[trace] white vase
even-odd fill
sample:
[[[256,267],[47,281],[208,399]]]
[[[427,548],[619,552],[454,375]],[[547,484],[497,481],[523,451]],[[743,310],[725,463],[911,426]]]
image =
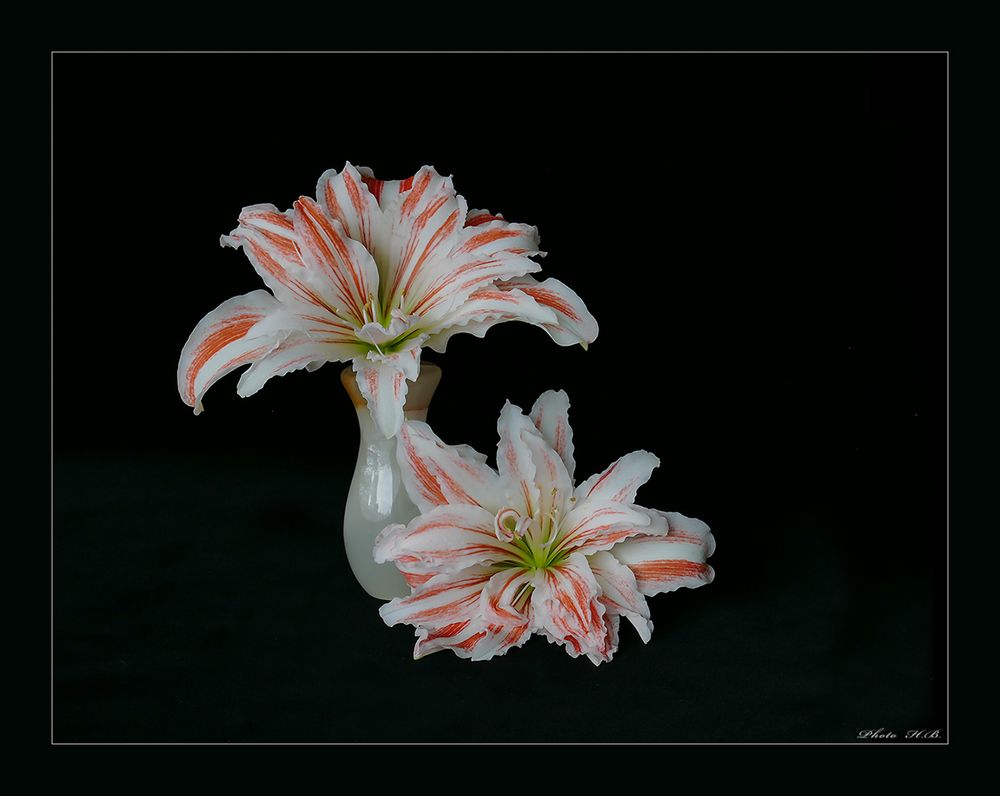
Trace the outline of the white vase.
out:
[[[396,438],[386,439],[374,424],[365,400],[359,391],[353,369],[349,366],[342,371],[341,380],[357,412],[360,432],[359,452],[347,499],[344,518],[344,540],[348,561],[357,580],[371,596],[385,600],[408,595],[411,590],[393,563],[376,564],[373,555],[375,536],[391,523],[407,523],[419,513],[402,486],[396,455]],[[430,401],[441,377],[441,368],[429,363],[422,363],[417,381],[409,384],[404,412],[407,419],[425,421]]]

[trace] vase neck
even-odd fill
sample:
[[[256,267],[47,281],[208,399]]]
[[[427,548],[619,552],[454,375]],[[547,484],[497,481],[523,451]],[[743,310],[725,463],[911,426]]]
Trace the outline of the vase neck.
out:
[[[432,363],[423,362],[416,381],[407,383],[407,395],[404,407],[404,414],[407,420],[425,421],[430,403],[442,375],[441,368]],[[368,438],[374,433],[375,427],[368,408],[366,398],[360,393],[352,366],[348,366],[341,371],[341,381],[358,414],[359,424],[363,438]]]

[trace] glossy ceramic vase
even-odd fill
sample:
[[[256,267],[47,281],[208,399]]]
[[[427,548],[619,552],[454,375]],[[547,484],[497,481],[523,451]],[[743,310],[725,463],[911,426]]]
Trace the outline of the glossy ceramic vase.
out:
[[[344,540],[347,557],[352,570],[359,583],[371,596],[385,600],[408,595],[411,591],[393,563],[376,564],[372,555],[375,537],[389,524],[410,522],[418,513],[402,485],[396,455],[396,439],[386,439],[374,424],[365,400],[359,391],[353,369],[348,367],[341,372],[341,380],[352,401],[357,414],[360,432],[360,442],[357,461],[349,491],[344,515]],[[441,377],[441,368],[429,363],[422,363],[417,381],[409,383],[404,413],[407,420],[426,420],[429,403]]]

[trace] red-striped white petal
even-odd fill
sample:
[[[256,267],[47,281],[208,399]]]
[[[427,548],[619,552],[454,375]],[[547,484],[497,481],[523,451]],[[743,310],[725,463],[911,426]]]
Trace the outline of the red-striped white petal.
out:
[[[467,504],[484,507],[492,515],[502,506],[503,490],[499,475],[485,463],[485,457],[466,446],[448,446],[439,439],[427,424],[420,421],[408,421],[402,425],[397,440],[397,455],[403,484],[410,498],[421,512],[446,504]]]
[[[544,326],[556,320],[555,314],[547,308],[540,305],[531,297],[519,290],[501,290],[491,285],[474,291],[453,311],[430,323],[428,328],[430,335],[426,345],[443,354],[451,337],[457,334],[468,333],[481,338],[492,326],[511,321],[518,321]]]
[[[178,366],[178,388],[181,398],[199,414],[203,410],[202,397],[207,389],[220,378],[235,369],[263,358],[274,348],[280,339],[277,331],[263,322],[281,312],[281,304],[266,290],[258,290],[225,301],[201,320],[192,332],[182,350]]]
[[[553,278],[540,282],[529,276],[525,276],[507,280],[496,285],[502,289],[519,289],[531,296],[540,304],[554,310],[559,322],[543,326],[555,342],[560,345],[566,346],[578,343],[586,347],[597,338],[599,331],[598,324],[580,297],[570,288],[558,280]]]
[[[294,226],[293,212],[280,212],[271,204],[262,204],[244,208],[239,217],[239,225],[230,234],[221,238],[222,246],[241,247],[255,269],[277,298],[309,321],[310,331],[325,338],[345,342],[354,341],[354,324],[337,315],[336,310],[345,305],[337,275],[326,268],[317,268],[302,259],[300,237]],[[299,304],[306,305],[300,309],[295,307]]]
[[[518,407],[507,401],[502,409],[498,424],[499,441],[497,457],[498,469],[505,491],[505,504],[517,509],[521,515],[534,515],[540,504],[535,465],[531,450],[524,440],[525,435],[540,436],[534,426]]]
[[[416,569],[410,569],[405,565],[397,562],[395,565],[411,589],[422,586],[436,574],[432,572],[417,571]]]
[[[335,288],[337,305],[335,309],[351,318],[359,326],[367,321],[365,306],[379,291],[379,275],[375,261],[370,252],[359,242],[351,238],[340,221],[331,217],[322,207],[309,197],[302,197],[293,204],[294,225],[303,261],[309,269],[326,277]]]
[[[424,166],[413,177],[398,184],[399,191],[382,191],[380,203],[383,212],[385,235],[384,240],[376,245],[380,252],[380,259],[386,261],[388,285],[384,292],[389,306],[395,307],[400,294],[406,297],[405,311],[411,312],[420,291],[419,286],[440,263],[449,264],[448,254],[456,243],[467,212],[465,200],[456,194],[450,177],[442,177],[433,167]]]
[[[304,267],[299,253],[293,220],[290,213],[283,213],[271,204],[259,204],[243,208],[239,216],[238,225],[231,233],[220,237],[220,245],[235,248],[243,247],[246,255],[266,285],[281,299],[294,299],[315,303],[313,293],[303,285]]]
[[[454,248],[425,271],[421,278],[415,285],[413,311],[425,316],[436,317],[458,310],[472,293],[498,280],[510,279],[539,271],[542,267],[529,257],[545,254],[538,250],[537,228],[523,224],[512,224],[496,217],[488,221],[464,228],[458,234]]]
[[[548,390],[537,399],[530,413],[531,420],[547,442],[561,458],[565,465],[568,475],[572,479],[575,472],[573,433],[568,420],[569,400],[565,391]]]
[[[588,653],[588,658],[596,665],[610,661],[618,647],[619,641],[619,634],[620,616],[616,614],[605,614],[605,621],[606,633],[602,651],[595,653]]]
[[[587,499],[577,504],[564,518],[556,549],[573,550],[587,554],[608,549],[624,540],[640,534],[654,535],[667,532],[667,522],[657,514],[637,506],[607,500]]]
[[[648,644],[653,628],[648,604],[639,590],[635,576],[629,568],[620,562],[609,552],[598,552],[588,557],[588,563],[601,589],[601,600],[607,608],[607,615],[618,615],[625,616],[637,630],[643,642]]]
[[[552,530],[547,536],[553,540],[561,518],[560,513],[564,512],[573,492],[573,482],[562,459],[532,424],[525,424],[530,428],[530,432],[522,432],[522,439],[530,450],[535,469],[535,482],[538,492],[539,501],[535,516],[541,520],[543,526],[551,525]]]
[[[393,626],[401,623],[436,628],[473,619],[478,615],[480,593],[496,570],[490,567],[476,566],[459,572],[436,575],[412,591],[411,595],[391,600],[379,609],[379,613],[388,626]]]
[[[497,625],[489,625],[485,636],[476,643],[471,656],[472,660],[488,660],[494,657],[503,655],[509,650],[523,645],[531,636],[533,631],[529,623],[511,626]]]
[[[277,348],[256,361],[241,377],[237,387],[237,393],[243,397],[248,397],[259,391],[269,379],[300,369],[310,367],[314,370],[323,363],[331,361],[347,361],[364,354],[363,347],[355,343],[322,342],[300,335],[288,337],[278,344]]]
[[[638,489],[649,480],[653,471],[661,463],[656,456],[646,451],[640,450],[625,455],[600,473],[593,475],[577,487],[575,493],[578,500],[591,499],[630,503],[634,502]]]
[[[492,214],[489,210],[483,209],[472,209],[467,212],[465,227],[473,227],[482,225],[494,220],[504,220],[503,214]]]
[[[528,603],[534,578],[534,571],[521,567],[510,567],[496,573],[482,591],[480,602],[481,615],[488,624],[503,627],[512,627],[526,625],[529,621]]]
[[[497,539],[494,533],[494,518],[492,513],[474,505],[441,505],[422,513],[406,525],[393,525],[386,528],[377,536],[374,547],[374,558],[377,563],[394,562],[401,563],[410,573],[421,570],[438,573],[459,571],[479,563],[489,563],[517,558],[518,550],[512,545]]]
[[[419,347],[403,354],[384,358],[380,362],[358,357],[353,360],[353,368],[356,374],[359,390],[366,400],[374,423],[386,438],[392,438],[397,434],[404,420],[404,406],[408,389],[407,379],[414,380],[417,376],[419,368]]]
[[[453,325],[436,332],[427,339],[426,346],[439,353],[445,353],[451,338],[459,334],[470,334],[478,338],[483,338],[488,331],[496,325],[512,319],[498,317],[482,321],[470,321],[457,325]]]
[[[481,623],[470,620],[466,620],[435,628],[419,627],[416,632],[417,638],[413,654],[415,660],[439,651],[449,649],[461,658],[470,658],[488,634],[487,630],[482,628]]]
[[[612,555],[628,567],[635,576],[639,590],[647,596],[673,591],[681,587],[695,588],[712,582],[715,570],[705,562],[715,549],[715,541],[707,525],[701,521],[675,512],[660,513],[668,523],[669,529],[667,535],[652,537],[642,536],[622,542],[611,550]]]
[[[380,193],[380,183],[373,178],[369,169],[357,169],[348,162],[340,173],[333,169],[325,171],[317,183],[317,200],[331,218],[338,220],[351,238],[360,242],[369,252],[374,252],[373,242],[376,237],[377,228],[382,222],[382,213],[370,187],[375,187]]]
[[[553,641],[565,645],[567,652],[574,657],[584,653],[597,662],[609,660],[615,649],[604,619],[606,610],[600,600],[601,590],[584,556],[579,554],[572,554],[561,565],[538,571],[534,583],[535,589],[531,596],[532,613],[537,623]]]

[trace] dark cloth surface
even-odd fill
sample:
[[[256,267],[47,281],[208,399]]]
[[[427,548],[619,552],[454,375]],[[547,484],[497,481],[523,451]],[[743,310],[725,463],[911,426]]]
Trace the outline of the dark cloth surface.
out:
[[[880,554],[877,530],[858,517],[846,525],[836,512],[804,509],[716,512],[718,580],[709,586],[650,598],[655,629],[648,647],[625,625],[614,661],[597,667],[537,638],[493,661],[476,663],[443,652],[412,661],[412,628],[387,628],[347,567],[338,524],[350,474],[335,468],[251,456],[200,461],[179,457],[158,459],[68,458],[57,466],[55,633],[55,739],[105,741],[849,741],[866,728],[931,729],[943,725],[942,668],[934,643],[941,628],[927,619],[941,609],[926,587],[926,573],[888,560],[860,563],[845,556],[839,536],[854,534],[874,558]]]

